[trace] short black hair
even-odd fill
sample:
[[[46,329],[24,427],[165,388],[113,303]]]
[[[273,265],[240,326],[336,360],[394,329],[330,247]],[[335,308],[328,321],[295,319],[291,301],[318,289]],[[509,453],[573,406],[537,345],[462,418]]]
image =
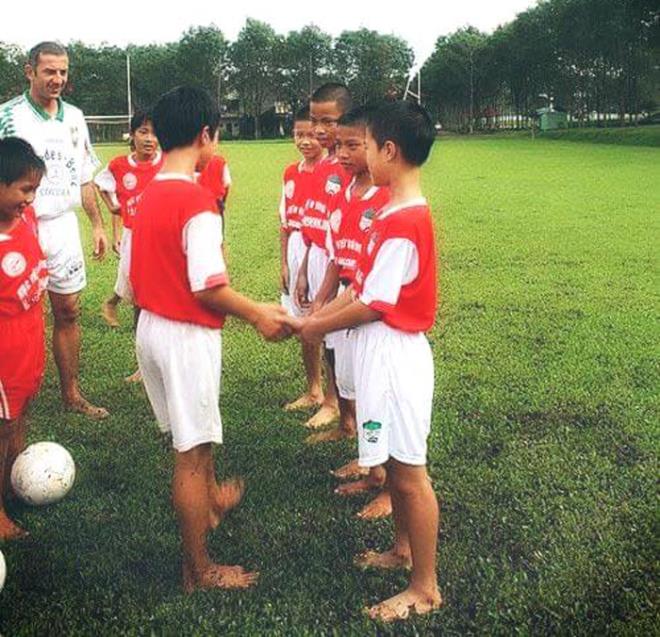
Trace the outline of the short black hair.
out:
[[[137,110],[131,118],[130,123],[130,130],[131,134],[132,134],[145,123],[152,122],[151,114],[147,111]]]
[[[343,113],[349,112],[353,105],[353,101],[349,90],[346,85],[339,83],[325,83],[314,91],[311,96],[310,102],[320,103],[331,102],[335,102]]]
[[[347,112],[339,118],[338,123],[339,126],[346,126],[353,127],[364,126],[366,127],[369,121],[370,114],[373,110],[374,107],[369,105],[355,107]]]
[[[46,166],[44,162],[36,153],[31,145],[26,141],[17,137],[7,137],[0,140],[0,183],[7,185],[17,181],[31,173],[37,174],[41,177],[46,173]]]
[[[156,135],[163,151],[167,152],[173,149],[190,146],[198,135],[208,126],[210,136],[215,136],[220,122],[220,113],[217,106],[207,92],[201,88],[188,86],[177,86],[161,96],[151,111],[153,124]]]
[[[37,44],[28,52],[28,62],[32,68],[36,69],[41,54],[47,55],[68,56],[66,48],[60,43],[53,41],[45,41]]]
[[[385,102],[369,114],[368,128],[378,147],[382,147],[386,141],[391,141],[399,147],[405,161],[414,166],[420,166],[426,161],[435,138],[435,130],[432,120],[428,113],[422,106],[410,101]]]
[[[305,106],[297,111],[294,116],[293,122],[306,121],[310,121],[311,116],[310,114],[310,110],[309,106]]]

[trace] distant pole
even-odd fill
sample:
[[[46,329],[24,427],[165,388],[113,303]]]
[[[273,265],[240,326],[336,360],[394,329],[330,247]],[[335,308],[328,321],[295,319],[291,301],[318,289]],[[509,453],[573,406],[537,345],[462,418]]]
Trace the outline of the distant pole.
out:
[[[418,103],[421,107],[422,102],[421,97],[421,66],[418,73],[418,86],[417,90],[418,98]]]
[[[312,53],[310,53],[309,58],[309,93],[310,97],[311,97],[313,90],[313,58]]]
[[[128,123],[130,128],[130,122],[132,115],[132,107],[131,84],[130,55],[127,50],[126,57],[126,67],[127,89],[127,99],[128,119]]]

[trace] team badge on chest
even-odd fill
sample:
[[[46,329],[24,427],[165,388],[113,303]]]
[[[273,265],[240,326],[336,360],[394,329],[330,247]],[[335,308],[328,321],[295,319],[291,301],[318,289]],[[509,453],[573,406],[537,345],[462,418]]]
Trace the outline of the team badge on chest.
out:
[[[373,222],[374,217],[376,212],[373,208],[368,208],[362,215],[360,219],[359,226],[360,230],[364,232],[370,228]]]
[[[128,172],[123,176],[122,181],[124,187],[128,190],[132,190],[136,188],[137,184],[137,178],[135,174]]]
[[[25,272],[27,263],[25,258],[21,253],[13,251],[15,252],[10,252],[5,255],[2,260],[1,267],[6,276],[12,278],[16,278]]]
[[[334,195],[338,193],[341,189],[341,178],[337,175],[330,175],[326,182],[325,189],[326,193],[330,195]]]

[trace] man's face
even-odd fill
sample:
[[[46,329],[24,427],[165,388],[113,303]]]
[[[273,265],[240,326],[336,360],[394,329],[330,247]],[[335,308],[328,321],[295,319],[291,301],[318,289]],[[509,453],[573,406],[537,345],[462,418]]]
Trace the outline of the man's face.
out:
[[[323,148],[330,150],[334,148],[337,128],[337,122],[343,113],[336,102],[310,102],[310,117],[314,133]]]
[[[365,139],[365,127],[361,125],[354,126],[339,126],[337,131],[335,153],[339,162],[346,171],[352,174],[360,174],[367,171],[367,161]]]
[[[10,221],[18,217],[23,213],[24,209],[34,201],[37,189],[41,180],[41,174],[33,172],[31,172],[9,184],[0,183],[0,220],[5,221]]]
[[[312,160],[320,156],[322,152],[322,148],[314,133],[312,125],[310,121],[301,120],[295,122],[293,134],[296,147],[305,159]]]
[[[156,153],[158,146],[158,141],[155,135],[151,121],[146,120],[133,132],[132,137],[136,154],[140,160],[145,160],[150,158]]]
[[[26,75],[30,83],[30,88],[32,96],[39,102],[44,104],[54,99],[59,98],[67,82],[69,61],[67,55],[40,54],[36,67],[32,67],[30,64],[26,65]]]

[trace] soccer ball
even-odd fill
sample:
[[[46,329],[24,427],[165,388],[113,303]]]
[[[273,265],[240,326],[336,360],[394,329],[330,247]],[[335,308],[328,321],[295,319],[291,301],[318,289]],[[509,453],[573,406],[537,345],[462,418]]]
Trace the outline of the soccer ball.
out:
[[[0,550],[0,591],[3,589],[6,578],[6,564],[4,556]]]
[[[45,505],[59,501],[66,495],[72,486],[75,478],[75,464],[69,452],[59,444],[52,442],[40,442],[28,446],[16,459],[11,471],[11,484],[16,494],[25,502],[32,505]]]

